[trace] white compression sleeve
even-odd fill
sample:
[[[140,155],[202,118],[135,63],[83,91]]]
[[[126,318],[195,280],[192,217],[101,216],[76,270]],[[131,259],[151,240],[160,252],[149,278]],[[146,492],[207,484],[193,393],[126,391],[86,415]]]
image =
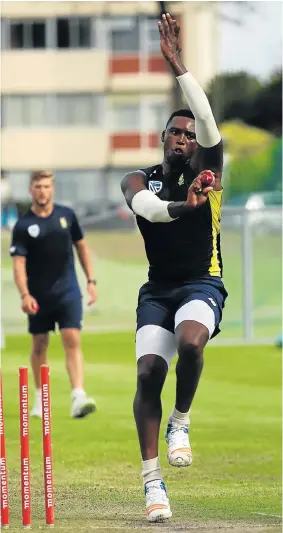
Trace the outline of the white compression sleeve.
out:
[[[136,193],[132,201],[132,208],[135,213],[141,216],[151,222],[171,222],[176,219],[170,217],[167,207],[170,202],[160,200],[158,197],[148,190],[144,189]]]
[[[218,129],[208,100],[203,90],[192,75],[188,71],[182,75],[177,77],[179,83],[186,98],[188,104],[195,117],[196,138],[198,143],[205,148],[209,148],[216,145],[220,142],[221,137]]]

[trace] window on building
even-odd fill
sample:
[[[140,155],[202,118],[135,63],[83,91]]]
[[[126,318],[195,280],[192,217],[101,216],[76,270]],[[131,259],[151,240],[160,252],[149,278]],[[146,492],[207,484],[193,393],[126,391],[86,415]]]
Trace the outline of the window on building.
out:
[[[110,50],[113,52],[124,53],[134,53],[139,51],[139,25],[137,17],[117,17],[109,20],[107,25],[109,33],[110,46]]]
[[[140,98],[135,96],[125,95],[117,95],[111,99],[110,106],[110,111],[109,122],[112,132],[139,131],[141,124],[141,113]]]
[[[48,123],[49,117],[47,105],[47,99],[46,95],[7,95],[3,97],[3,127],[16,127],[39,126],[45,125]]]
[[[2,96],[2,101],[3,127],[7,127],[20,126],[24,125],[24,112],[23,101],[21,96]]]
[[[113,17],[107,20],[107,27],[109,34],[109,47],[112,52],[125,53],[129,53],[141,52],[147,54],[160,54],[160,40],[156,17],[151,17],[133,16],[131,17]]]
[[[109,205],[112,206],[124,205],[125,201],[124,197],[121,191],[120,183],[123,176],[128,172],[132,171],[132,168],[111,168],[107,173],[107,194]]]
[[[85,125],[92,125],[99,122],[99,109],[101,100],[98,95],[88,94],[57,94],[56,99],[56,123],[61,126],[70,125],[68,126]]]
[[[83,211],[91,214],[91,210],[98,212],[101,210],[101,206],[105,205],[107,201],[107,192],[105,182],[103,169],[93,169],[83,170],[70,170],[68,169],[55,171],[55,201],[75,207],[86,206]],[[26,201],[30,199],[29,191],[30,171],[5,171],[5,175],[9,180],[12,200],[20,202]]]
[[[71,22],[67,19],[58,19],[57,22],[57,46],[60,48],[69,48],[70,46],[70,26],[69,22]]]
[[[156,18],[146,18],[145,21],[144,28],[145,34],[144,43],[146,50],[147,54],[159,54],[161,53],[160,48],[160,37],[158,28]]]
[[[85,206],[89,205],[92,210],[99,211],[101,207],[105,203],[106,199],[104,178],[102,169],[91,169],[87,170],[61,170],[55,172],[55,199],[58,202],[75,206],[85,205]]]
[[[64,94],[22,95],[4,95],[2,101],[2,105],[3,127],[24,127],[41,126],[46,127],[51,125],[67,126],[90,125],[98,124],[100,121],[100,114],[103,102],[100,96],[89,93],[87,94]]]
[[[57,48],[87,48],[91,46],[91,18],[60,18],[56,20],[57,44]]]
[[[149,129],[152,131],[158,132],[163,130],[170,115],[170,111],[168,103],[164,101],[165,102],[149,102],[149,114],[150,120]]]
[[[113,120],[112,124],[115,131],[136,131],[140,129],[140,109],[138,104],[122,104],[124,105],[115,106],[112,110],[112,114]]]
[[[31,26],[31,28],[32,48],[44,48],[46,45],[46,31],[45,22],[33,22]]]
[[[27,20],[25,21],[10,21],[10,48],[15,49],[22,49],[45,48],[46,44],[46,20]]]
[[[30,200],[29,188],[30,176],[30,172],[24,171],[12,171],[10,172],[6,172],[6,176],[8,177],[10,187],[11,199],[18,202],[24,202]]]
[[[34,95],[30,96],[23,96],[24,102],[26,125],[29,126],[40,126],[48,124],[48,118],[47,99],[46,95]]]
[[[91,43],[91,19],[87,18],[83,18],[78,21],[78,42],[80,47],[90,47]]]
[[[62,48],[88,48],[93,44],[94,36],[94,26],[92,17],[67,17],[65,18],[50,19],[52,18],[31,20],[26,19],[22,20],[6,19],[2,22],[2,47],[13,49],[36,49],[45,48],[48,46]]]
[[[22,23],[11,23],[10,30],[10,47],[13,48],[24,48],[24,24]]]
[[[7,49],[8,47],[8,37],[7,39],[8,31],[8,24],[7,19],[1,18],[1,50]]]

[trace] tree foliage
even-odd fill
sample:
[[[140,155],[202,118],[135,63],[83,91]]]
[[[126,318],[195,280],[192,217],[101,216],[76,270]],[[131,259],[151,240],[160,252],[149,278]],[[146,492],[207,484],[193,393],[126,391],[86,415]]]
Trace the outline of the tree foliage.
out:
[[[271,132],[278,136],[282,135],[282,72],[276,72],[271,79],[259,92],[255,97],[250,107],[247,111],[246,119],[246,123]]]
[[[272,75],[270,79],[265,83],[261,82],[258,78],[245,72],[225,73],[219,75],[214,78],[207,89],[207,93],[218,123],[234,119],[238,119],[252,126],[266,130],[281,137],[282,123],[282,72],[278,71]]]

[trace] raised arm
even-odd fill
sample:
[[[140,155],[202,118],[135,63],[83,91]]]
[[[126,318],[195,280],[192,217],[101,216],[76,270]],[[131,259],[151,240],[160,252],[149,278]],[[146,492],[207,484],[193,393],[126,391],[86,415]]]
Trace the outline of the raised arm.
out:
[[[139,215],[151,222],[170,222],[193,211],[196,208],[200,206],[206,201],[208,192],[212,190],[212,186],[203,188],[201,182],[201,174],[196,178],[191,185],[188,192],[188,196],[186,202],[172,202],[164,201],[146,188],[145,183],[145,174],[141,171],[135,171],[124,175],[121,182],[121,188],[126,200],[127,204],[135,214]]]
[[[181,87],[187,102],[191,110],[195,117],[195,123],[196,139],[200,148],[199,153],[199,159],[197,169],[200,172],[205,169],[210,169],[217,173],[222,172],[223,160],[223,146],[220,133],[217,126],[208,100],[203,90],[192,75],[183,64],[180,57],[181,47],[179,33],[180,35],[180,28],[177,22],[168,14],[162,16],[162,21],[158,22],[160,37],[160,43],[162,54],[170,66],[178,81]],[[216,178],[222,177],[216,174]]]
[[[196,139],[201,146],[209,148],[219,143],[221,139],[209,102],[203,90],[191,74],[182,63],[180,56],[181,48],[179,35],[180,28],[177,22],[168,14],[162,16],[162,21],[158,22],[161,50],[165,59],[166,59],[177,78],[189,106],[195,117],[196,135]]]

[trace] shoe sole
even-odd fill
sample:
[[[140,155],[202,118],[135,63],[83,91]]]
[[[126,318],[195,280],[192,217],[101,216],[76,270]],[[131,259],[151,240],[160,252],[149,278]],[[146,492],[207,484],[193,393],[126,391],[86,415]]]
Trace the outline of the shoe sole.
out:
[[[74,418],[83,418],[89,414],[90,414],[96,411],[97,409],[95,404],[91,403],[86,403],[83,407],[81,411],[77,414],[72,416]]]
[[[169,464],[172,466],[177,467],[187,467],[191,465],[193,460],[192,457],[188,459],[187,457],[185,458],[180,456],[174,459],[170,459],[170,458],[171,457],[167,456]]]
[[[150,522],[156,522],[160,523],[163,522],[172,517],[172,512],[170,511],[166,511],[166,512],[162,514],[162,513],[157,514],[151,513],[148,517],[147,515],[147,520]]]

